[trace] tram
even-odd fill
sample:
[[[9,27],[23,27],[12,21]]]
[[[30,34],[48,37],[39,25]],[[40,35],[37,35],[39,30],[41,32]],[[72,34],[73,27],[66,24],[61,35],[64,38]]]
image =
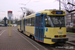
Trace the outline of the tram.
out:
[[[48,44],[62,43],[64,43],[65,44],[67,40],[68,42],[68,38],[66,38],[66,32],[65,19],[65,11],[61,10],[43,10],[45,11],[41,11],[30,15],[25,17],[25,18],[18,21],[18,25],[17,29],[21,32],[22,32],[28,36],[36,40],[36,41]]]

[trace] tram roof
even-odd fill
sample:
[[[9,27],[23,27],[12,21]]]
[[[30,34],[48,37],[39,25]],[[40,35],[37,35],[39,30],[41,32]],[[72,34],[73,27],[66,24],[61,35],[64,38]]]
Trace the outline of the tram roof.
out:
[[[55,10],[46,10],[38,12],[41,13],[49,15],[65,15],[65,13],[65,11],[63,10],[57,10],[53,9]],[[60,11],[64,12],[64,13],[62,14],[52,14],[53,11]]]
[[[26,19],[30,18],[35,17],[35,15],[36,13],[29,15],[24,18]]]
[[[63,10],[43,10],[45,11],[40,11],[30,15],[26,16],[25,19],[31,18],[36,16],[34,15],[37,13],[41,13],[49,15],[58,15],[58,14],[53,14],[50,12],[55,11],[61,11],[66,12]],[[65,15],[65,13],[63,14],[62,15]],[[61,14],[59,14],[60,16]]]

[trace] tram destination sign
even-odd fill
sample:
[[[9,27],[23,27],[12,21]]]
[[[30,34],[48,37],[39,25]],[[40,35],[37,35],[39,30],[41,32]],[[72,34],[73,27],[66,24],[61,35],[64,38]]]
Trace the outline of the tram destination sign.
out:
[[[63,14],[63,11],[56,11],[56,14]]]

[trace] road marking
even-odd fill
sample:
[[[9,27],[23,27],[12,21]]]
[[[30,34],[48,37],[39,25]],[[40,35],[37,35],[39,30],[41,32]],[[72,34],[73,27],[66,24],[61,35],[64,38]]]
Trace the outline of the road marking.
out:
[[[4,30],[0,33],[0,37],[2,35],[5,30]]]
[[[40,50],[38,48],[25,38],[14,30],[14,31],[27,41],[38,50]]]
[[[41,47],[46,50],[49,50],[47,49],[41,45],[31,39],[29,39]],[[19,33],[20,33],[20,32],[19,31]],[[23,34],[22,33],[22,35],[23,35]]]

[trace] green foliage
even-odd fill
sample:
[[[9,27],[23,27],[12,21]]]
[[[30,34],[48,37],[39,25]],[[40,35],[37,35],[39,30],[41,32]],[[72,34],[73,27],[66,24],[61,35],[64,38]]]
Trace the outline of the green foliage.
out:
[[[75,32],[75,26],[72,27],[72,32]]]
[[[74,28],[75,28],[75,26],[71,27]]]
[[[67,27],[67,32],[75,32],[75,26],[71,27]]]
[[[72,27],[67,27],[67,32],[72,32]]]

